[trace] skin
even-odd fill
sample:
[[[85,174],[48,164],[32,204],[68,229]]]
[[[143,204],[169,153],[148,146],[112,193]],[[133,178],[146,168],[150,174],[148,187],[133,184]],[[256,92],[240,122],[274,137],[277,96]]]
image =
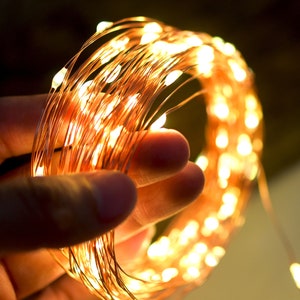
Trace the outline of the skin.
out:
[[[128,175],[114,171],[102,170],[98,172],[70,175],[33,178],[29,177],[29,162],[21,158],[30,153],[36,128],[46,98],[43,94],[33,96],[0,98],[0,283],[0,294],[2,300],[13,300],[18,299],[37,300],[96,299],[82,284],[69,277],[53,258],[46,248],[57,248],[76,244],[96,237],[112,229],[116,228],[116,251],[120,262],[130,262],[133,254],[138,255],[139,250],[147,244],[152,236],[154,224],[178,212],[191,203],[201,192],[204,182],[203,174],[199,167],[189,161],[189,146],[184,137],[174,130],[163,130],[149,133],[139,146],[133,157]],[[7,163],[13,159],[16,164]]]

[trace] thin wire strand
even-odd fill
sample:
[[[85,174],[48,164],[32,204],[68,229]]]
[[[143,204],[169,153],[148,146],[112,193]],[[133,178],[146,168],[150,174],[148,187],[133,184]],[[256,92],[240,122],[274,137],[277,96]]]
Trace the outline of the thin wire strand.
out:
[[[262,165],[260,165],[258,176],[257,181],[258,179],[258,186],[261,198],[261,201],[265,210],[271,221],[282,244],[287,254],[289,261],[290,265],[291,264],[297,261],[296,258],[295,252],[291,243],[276,213],[275,212],[270,195],[266,177],[264,169]]]

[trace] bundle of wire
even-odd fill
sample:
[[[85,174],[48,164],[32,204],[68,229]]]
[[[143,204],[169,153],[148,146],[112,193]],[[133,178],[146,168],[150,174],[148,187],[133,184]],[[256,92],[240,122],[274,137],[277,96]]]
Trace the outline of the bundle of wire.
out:
[[[135,260],[123,271],[117,260],[114,250],[114,233],[110,232],[94,240],[61,250],[69,261],[69,274],[82,281],[94,293],[102,299],[165,299],[176,291],[185,291],[203,283],[225,253],[226,246],[234,230],[243,223],[243,212],[250,192],[250,188],[260,169],[260,157],[263,146],[262,137],[262,110],[253,86],[253,75],[235,47],[218,37],[212,37],[206,34],[179,30],[155,20],[142,17],[135,17],[115,22],[103,22],[98,25],[97,31],[83,46],[75,56],[54,78],[44,113],[37,131],[32,162],[32,176],[42,176],[105,169],[114,169],[127,172],[131,158],[139,142],[151,128],[164,125],[163,121],[175,110],[200,95],[204,95],[207,116],[206,133],[206,146],[195,161],[205,172],[206,183],[203,193],[195,202],[177,216],[166,230]],[[174,95],[180,95],[180,90],[193,80],[200,82],[198,90],[176,103],[171,103]],[[59,152],[55,151],[58,136],[64,134],[64,142]],[[171,86],[175,86],[170,93],[165,94]]]

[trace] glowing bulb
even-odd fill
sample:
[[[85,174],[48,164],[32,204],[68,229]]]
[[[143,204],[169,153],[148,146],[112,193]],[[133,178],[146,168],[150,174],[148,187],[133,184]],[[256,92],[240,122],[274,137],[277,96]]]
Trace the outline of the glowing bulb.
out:
[[[135,94],[129,97],[127,102],[125,106],[126,110],[130,110],[134,108],[137,104],[138,103],[138,99],[140,95],[138,92],[137,94]]]
[[[259,118],[257,113],[255,112],[246,112],[245,120],[245,124],[247,128],[251,129],[255,129],[259,124]]]
[[[44,175],[44,171],[45,167],[43,166],[39,166],[36,168],[35,175],[36,176],[43,176]]]
[[[96,32],[99,33],[100,33],[107,29],[113,25],[113,22],[105,21],[103,21],[99,23],[98,24],[96,28]]]
[[[190,220],[187,224],[185,228],[183,229],[182,234],[185,238],[194,238],[197,234],[197,233],[199,226],[198,222],[194,221],[195,220]]]
[[[247,74],[246,72],[235,60],[231,59],[227,61],[228,62],[232,70],[234,78],[239,82],[241,82],[245,80],[247,76]]]
[[[165,81],[165,85],[168,86],[175,82],[182,74],[183,72],[179,70],[175,70],[173,71],[166,76]]]
[[[228,134],[227,130],[223,129],[219,129],[216,139],[216,146],[219,148],[226,148],[228,144]]]
[[[157,22],[149,22],[151,23],[147,23],[144,27],[143,30],[148,33],[150,32],[157,33],[161,33],[163,29],[162,28]]]
[[[223,47],[222,51],[225,55],[230,56],[232,56],[236,51],[236,49],[234,45],[228,42],[226,42]]]
[[[168,269],[164,269],[161,275],[162,279],[162,281],[167,282],[171,280],[173,278],[177,276],[179,272],[178,273],[178,269],[174,268],[166,268]]]
[[[121,133],[124,128],[124,127],[120,125],[121,126],[116,127],[115,129],[110,131],[109,136],[108,146],[111,146],[109,147],[114,148]]]
[[[162,27],[156,22],[150,22],[145,25],[143,29],[144,33],[142,36],[140,43],[142,45],[150,43],[154,41],[159,38],[159,33],[161,33],[162,29]]]
[[[216,256],[212,253],[208,253],[205,258],[205,262],[207,266],[212,267],[216,267],[218,265],[219,261]]]
[[[204,220],[204,224],[207,229],[211,231],[215,231],[219,226],[219,222],[217,218],[215,217],[208,217]]]
[[[65,68],[63,68],[57,73],[56,74],[53,78],[52,83],[52,87],[53,89],[57,89],[62,83],[67,73],[68,69],[64,67]]]
[[[245,101],[246,109],[249,110],[256,110],[258,105],[256,97],[252,94],[250,94],[246,96]]]
[[[80,106],[82,111],[85,111],[86,107],[87,104],[91,96],[91,92],[90,94],[89,90],[93,82],[94,81],[91,80],[87,81],[83,84],[80,87],[78,92],[78,96],[80,101]]]
[[[150,126],[150,130],[154,130],[153,131],[157,130],[161,128],[165,125],[167,118],[165,113],[163,114]]]
[[[187,270],[185,274],[183,276],[186,281],[189,281],[194,280],[200,276],[200,272],[198,268],[191,266],[187,269]]]
[[[294,263],[290,265],[290,271],[297,287],[298,288],[300,289],[300,264],[298,263]]]
[[[204,155],[199,155],[196,160],[195,162],[204,172],[208,166],[208,158]]]
[[[193,35],[193,36],[188,37],[185,41],[189,47],[198,47],[203,44],[203,41],[197,36]]]
[[[111,71],[109,71],[109,70],[105,72],[104,77],[105,75],[106,81],[107,83],[111,83],[116,80],[119,75],[120,72],[122,67],[120,66],[122,65],[117,65],[116,68],[115,68]]]
[[[143,45],[150,43],[154,41],[159,38],[159,34],[154,32],[148,32],[144,33],[141,39],[140,44]]]
[[[168,237],[162,236],[160,239],[150,245],[147,251],[148,257],[152,259],[164,259],[164,257],[168,254],[170,245],[170,241]]]
[[[210,46],[206,45],[202,45],[198,51],[197,56],[197,68],[199,73],[206,77],[210,76],[211,74],[212,69],[213,65],[212,63],[214,59],[214,49]]]
[[[252,153],[252,144],[250,138],[247,134],[241,134],[238,139],[238,143],[237,148],[238,153],[243,156],[246,156]]]

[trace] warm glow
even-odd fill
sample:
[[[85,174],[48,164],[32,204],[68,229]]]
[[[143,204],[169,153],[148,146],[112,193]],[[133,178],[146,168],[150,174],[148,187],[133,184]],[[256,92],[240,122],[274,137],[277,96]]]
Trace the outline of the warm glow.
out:
[[[294,263],[290,265],[290,271],[297,287],[298,288],[300,289],[300,264],[298,263]]]
[[[238,153],[243,156],[246,156],[252,153],[252,145],[250,137],[246,134],[241,134],[238,139],[238,143],[237,148]]]
[[[228,105],[224,96],[218,95],[217,96],[215,99],[215,102],[213,106],[212,107],[212,113],[221,120],[225,120],[228,118],[229,114],[229,109]]]
[[[226,148],[228,144],[229,140],[228,139],[228,134],[227,130],[223,129],[219,129],[218,134],[216,138],[216,146],[219,148]]]
[[[211,73],[213,65],[212,63],[214,59],[214,49],[211,47],[207,45],[202,45],[204,46],[200,46],[200,47],[197,54],[197,64],[198,72],[204,76],[207,77],[211,75]]]
[[[106,29],[112,26],[113,24],[113,22],[103,21],[99,23],[98,24],[96,28],[96,32],[99,33],[103,32]]]
[[[175,70],[173,71],[167,75],[165,81],[165,85],[168,86],[175,82],[182,74],[183,72],[179,70]]]
[[[36,176],[43,176],[44,174],[44,166],[38,166],[36,169],[35,177]]]
[[[52,87],[53,89],[57,89],[62,83],[67,73],[68,69],[64,67],[64,68],[61,69],[53,78],[52,83]]]
[[[168,269],[164,269],[162,273],[162,281],[167,282],[171,280],[173,278],[177,276],[179,272],[178,273],[178,269],[174,268],[166,268]]]
[[[57,137],[68,129],[60,150],[55,153],[59,162],[58,175],[65,173],[94,171],[103,168],[126,172],[130,169],[132,156],[148,130],[157,130],[172,123],[172,111],[203,93],[207,114],[205,136],[198,136],[205,146],[201,154],[195,153],[196,162],[203,170],[206,180],[203,193],[174,219],[164,233],[138,253],[136,259],[122,266],[114,252],[114,234],[110,232],[92,241],[62,249],[62,253],[70,263],[66,271],[73,277],[81,281],[102,299],[166,299],[171,291],[184,288],[188,290],[205,282],[212,268],[217,266],[234,231],[241,224],[242,214],[248,198],[247,188],[256,177],[260,169],[260,157],[263,145],[262,138],[262,111],[253,86],[251,73],[240,54],[233,45],[218,37],[212,37],[206,34],[180,30],[151,19],[137,16],[116,23],[102,22],[98,24],[97,31],[74,58],[54,76],[51,91],[41,124],[38,129],[33,150],[32,173],[35,177],[52,175],[52,156],[58,144]],[[187,88],[191,78],[199,81],[199,89],[186,97],[180,88]],[[299,279],[299,265],[293,265],[290,270]],[[166,94],[173,88],[172,83],[181,81],[173,94]],[[179,99],[172,103],[176,91]],[[167,115],[169,123],[165,126]]]
[[[144,33],[141,39],[140,44],[147,44],[152,42],[159,38],[159,33],[161,33],[162,29],[160,25],[159,24],[155,22],[151,22],[151,23],[146,24],[143,30],[144,30]]]
[[[164,258],[168,253],[170,245],[170,239],[169,241],[168,237],[162,236],[159,240],[150,245],[148,249],[148,256],[152,259]]]
[[[232,59],[231,58],[228,62],[232,70],[234,76],[237,81],[240,82],[245,80],[247,75],[245,69],[241,67],[239,63]]]
[[[120,72],[122,67],[120,66],[122,65],[117,65],[115,69],[112,72],[108,71],[106,72],[104,76],[105,76],[106,80],[107,83],[111,83],[116,80],[119,75]]]
[[[246,127],[250,129],[255,129],[259,124],[259,117],[257,113],[255,112],[246,112],[245,123]]]
[[[195,162],[203,171],[206,170],[207,167],[209,162],[208,161],[207,157],[203,155],[199,155]]]
[[[205,219],[204,222],[205,227],[209,230],[212,231],[216,230],[219,226],[219,220],[215,217],[209,217]]]
[[[153,131],[157,130],[161,128],[165,125],[167,118],[165,113],[163,114],[150,126],[150,130],[154,130]]]

